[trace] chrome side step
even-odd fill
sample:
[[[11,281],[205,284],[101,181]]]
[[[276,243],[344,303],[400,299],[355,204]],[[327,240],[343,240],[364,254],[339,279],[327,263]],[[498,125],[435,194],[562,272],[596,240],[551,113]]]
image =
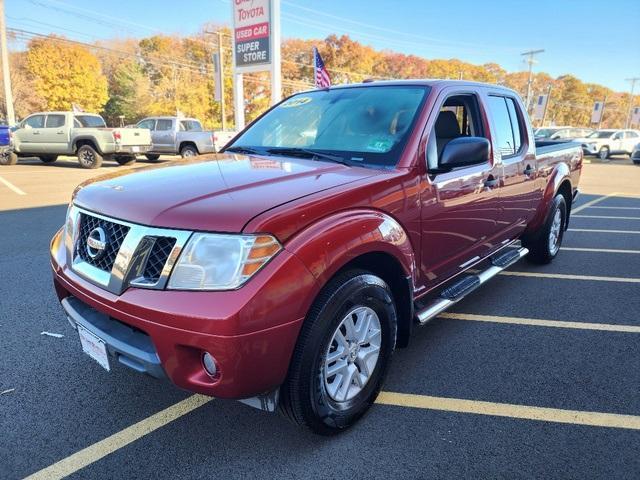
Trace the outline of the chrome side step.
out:
[[[527,248],[522,247],[518,249],[512,249],[490,258],[491,266],[484,270],[474,275],[468,275],[442,291],[439,298],[434,300],[424,308],[416,313],[419,324],[423,325],[463,298],[467,295],[502,271],[518,261],[530,252]]]

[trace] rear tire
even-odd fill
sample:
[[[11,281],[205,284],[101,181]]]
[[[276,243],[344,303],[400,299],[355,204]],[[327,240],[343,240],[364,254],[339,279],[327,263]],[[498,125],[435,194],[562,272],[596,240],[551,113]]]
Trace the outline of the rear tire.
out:
[[[12,152],[5,152],[1,154],[0,155],[0,165],[14,165],[18,162],[18,157],[16,153]]]
[[[115,159],[118,164],[122,166],[133,165],[136,161],[136,157],[134,156],[116,156]]]
[[[44,163],[54,163],[57,159],[58,156],[56,155],[44,155],[39,157],[39,159]]]
[[[89,169],[95,169],[99,168],[102,164],[103,158],[92,146],[88,145],[83,145],[78,148],[77,153],[78,160],[82,168]]]
[[[180,154],[182,158],[191,158],[199,155],[198,151],[197,150],[194,146],[190,145],[186,145],[180,150]]]
[[[150,161],[154,162],[158,161],[158,160],[160,156],[159,154],[146,154],[145,157]]]
[[[392,294],[387,284],[381,278],[361,270],[351,270],[337,276],[328,283],[316,299],[302,327],[291,361],[287,378],[281,389],[280,411],[293,422],[321,435],[332,435],[347,429],[366,413],[374,402],[384,382],[395,346],[397,329],[397,314]]]
[[[538,264],[548,264],[557,256],[562,242],[564,232],[566,227],[567,211],[567,205],[563,194],[557,194],[552,202],[548,217],[538,233],[528,240],[523,239],[523,245],[530,250],[527,258],[530,262]]]

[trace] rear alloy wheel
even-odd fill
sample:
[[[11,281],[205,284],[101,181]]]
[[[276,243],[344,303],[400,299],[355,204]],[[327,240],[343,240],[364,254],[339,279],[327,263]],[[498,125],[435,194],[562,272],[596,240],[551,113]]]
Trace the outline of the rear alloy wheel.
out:
[[[78,148],[77,153],[78,160],[82,168],[89,169],[95,169],[99,168],[102,164],[103,158],[92,146],[88,145],[83,145]]]
[[[339,433],[356,423],[368,410],[374,402],[383,384],[395,346],[397,327],[397,314],[392,294],[388,286],[381,278],[362,270],[352,270],[338,275],[325,286],[311,308],[300,333],[291,361],[287,378],[280,391],[280,408],[283,414],[296,424],[304,426],[319,434],[328,435]]]
[[[18,159],[17,155],[13,152],[7,152],[9,151],[1,153],[0,154],[0,165],[14,165],[17,163]]]
[[[44,163],[54,163],[57,159],[58,156],[56,155],[44,155],[39,157],[39,159]]]
[[[609,158],[610,152],[610,151],[608,147],[603,147],[599,150],[598,155],[599,159],[603,161],[605,161]]]
[[[553,199],[548,217],[543,226],[535,237],[530,240],[523,239],[523,245],[531,251],[526,258],[533,263],[542,264],[548,264],[556,257],[560,249],[564,232],[566,228],[567,206],[564,196],[558,193],[554,199]]]
[[[182,158],[189,158],[193,157],[198,156],[198,152],[197,150],[194,146],[188,145],[186,146],[185,146],[180,150],[180,154]]]
[[[122,166],[133,165],[136,161],[136,157],[134,156],[115,156],[115,159],[118,164]]]

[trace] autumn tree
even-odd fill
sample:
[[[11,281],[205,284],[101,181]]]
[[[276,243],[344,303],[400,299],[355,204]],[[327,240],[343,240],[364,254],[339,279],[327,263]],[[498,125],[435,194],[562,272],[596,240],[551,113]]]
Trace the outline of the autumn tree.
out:
[[[54,110],[70,110],[73,103],[77,104],[87,111],[101,111],[108,99],[107,80],[101,70],[100,62],[86,47],[66,42],[63,38],[53,36],[46,38],[40,38],[31,40],[28,46],[26,62],[26,70],[34,79],[34,93],[43,99],[47,109]]]

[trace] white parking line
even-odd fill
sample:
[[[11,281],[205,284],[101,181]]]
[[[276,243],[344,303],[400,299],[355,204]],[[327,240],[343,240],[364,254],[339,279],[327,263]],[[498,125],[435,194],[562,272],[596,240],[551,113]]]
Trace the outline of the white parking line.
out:
[[[636,325],[614,324],[609,324],[586,322],[574,322],[536,319],[531,318],[485,315],[462,313],[446,312],[439,315],[438,318],[454,320],[484,322],[533,326],[559,328],[616,332],[633,333],[640,333],[640,326]]]
[[[4,185],[15,193],[19,195],[27,195],[25,192],[7,180],[1,177],[0,178],[0,183],[4,184]]]
[[[601,276],[576,275],[570,274],[547,273],[529,272],[506,271],[503,271],[498,275],[543,278],[556,279],[574,280],[595,281],[612,282],[629,283],[640,283],[640,278],[613,277]]]
[[[619,230],[597,229],[581,229],[569,228],[568,231],[571,232],[576,232],[599,233],[603,233],[630,234],[640,234],[640,231]]]
[[[634,250],[612,249],[589,248],[569,247],[561,247],[561,250],[568,251],[590,252],[601,253],[626,254],[640,254],[640,250]]]
[[[572,218],[587,218],[608,219],[630,220],[640,220],[640,217],[633,217],[615,216],[593,215],[572,215]]]
[[[573,215],[581,211],[608,198],[618,195],[618,194],[619,193],[615,192],[610,194],[597,198],[586,203],[573,209],[572,208],[571,215]]]
[[[628,207],[604,206],[593,206],[588,208],[599,209],[613,209],[632,210],[640,210],[640,207]]]

